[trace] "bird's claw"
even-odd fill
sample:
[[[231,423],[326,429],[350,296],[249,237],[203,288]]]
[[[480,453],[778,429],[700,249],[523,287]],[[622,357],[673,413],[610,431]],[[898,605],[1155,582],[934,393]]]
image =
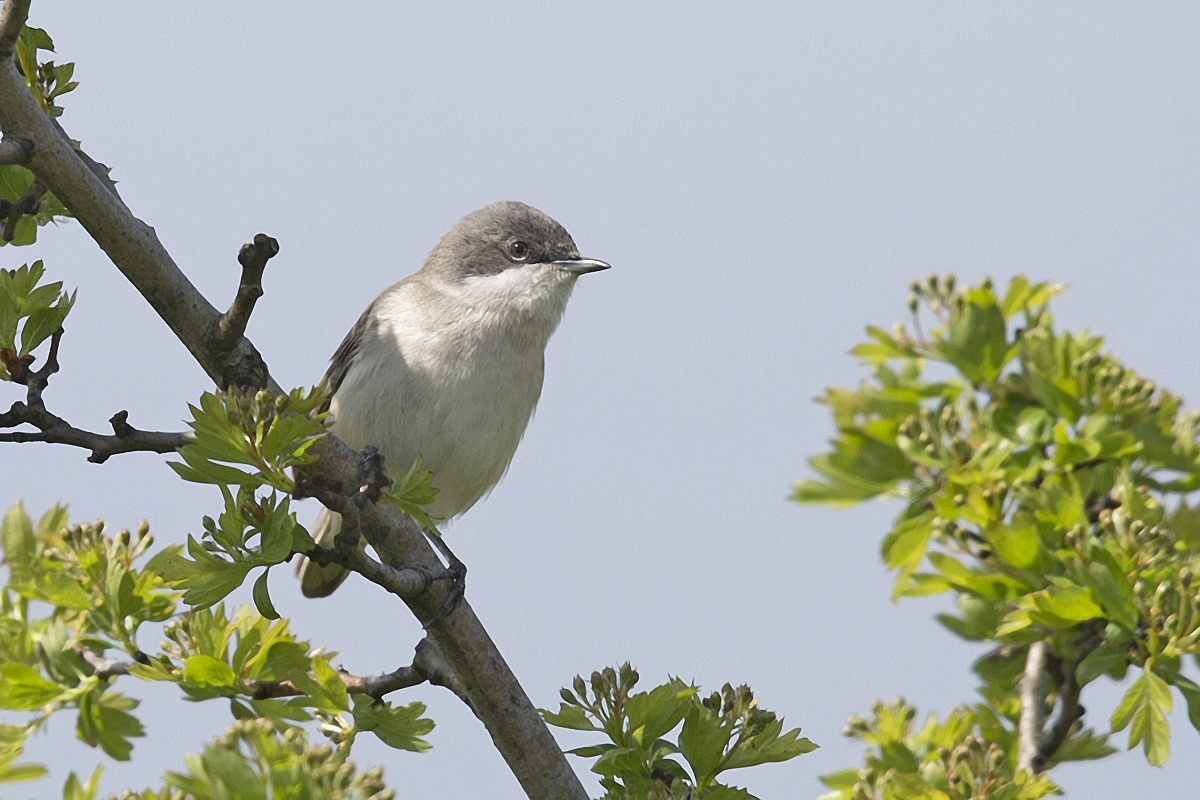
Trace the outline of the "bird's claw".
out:
[[[433,617],[422,626],[427,630],[433,625],[452,612],[464,598],[467,567],[460,561],[454,558],[444,572],[433,580],[445,580],[450,581],[450,588],[445,599]]]

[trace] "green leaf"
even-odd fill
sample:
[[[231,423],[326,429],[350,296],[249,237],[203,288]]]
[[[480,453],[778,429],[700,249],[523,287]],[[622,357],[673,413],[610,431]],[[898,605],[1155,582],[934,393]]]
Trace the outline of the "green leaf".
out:
[[[547,723],[559,727],[576,730],[589,731],[598,731],[603,729],[594,724],[581,707],[560,704],[559,712],[553,712],[543,709],[538,710]]]
[[[1104,674],[1116,671],[1123,677],[1125,669],[1132,660],[1127,648],[1109,644],[1104,644],[1092,651],[1081,661],[1076,669],[1076,678],[1082,687]]]
[[[1200,731],[1200,685],[1181,675],[1175,674],[1171,679],[1172,684],[1177,688],[1184,697],[1187,705],[1189,720],[1194,728]]]
[[[1133,596],[1132,588],[1127,577],[1110,558],[1105,560],[1098,551],[1098,559],[1089,564],[1086,573],[1080,575],[1099,598],[1109,619],[1113,620],[1131,631],[1138,627],[1139,615]]]
[[[128,761],[133,747],[128,738],[144,736],[144,729],[138,719],[127,712],[137,707],[137,701],[114,692],[102,693],[98,687],[80,696],[77,724],[77,733],[80,739],[93,746],[98,745],[115,760]]]
[[[279,640],[268,645],[262,659],[255,662],[252,667],[254,679],[270,681],[288,679],[294,671],[299,670],[307,673],[312,667],[312,659],[307,655],[308,647],[300,642]]]
[[[189,536],[188,550],[193,559],[185,558],[178,546],[166,549],[152,560],[151,564],[160,572],[167,583],[185,589],[182,601],[194,607],[203,608],[215,604],[241,585],[250,569],[258,565],[254,563],[235,563],[220,559],[205,550],[193,537]]]
[[[260,553],[264,561],[270,564],[280,563],[292,554],[293,531],[297,523],[294,515],[289,512],[289,500],[285,497],[278,507],[272,509],[268,515],[261,532],[260,547]]]
[[[254,603],[259,613],[264,617],[271,620],[276,620],[280,618],[270,599],[268,585],[267,581],[268,577],[269,569],[265,569],[260,576],[254,583],[252,595]]]
[[[952,312],[949,324],[949,338],[936,349],[973,382],[980,380],[990,382],[995,380],[1008,359],[1008,348],[1006,334],[1006,323],[1003,313],[990,292],[978,292],[969,302]]]
[[[800,737],[801,730],[797,728],[782,734],[783,721],[777,719],[767,724],[758,734],[737,743],[721,766],[722,770],[752,767],[760,764],[785,761],[816,750],[818,746],[809,739]]]
[[[1036,524],[1031,515],[1018,513],[1009,526],[998,522],[988,530],[987,535],[996,553],[1008,563],[1020,569],[1030,568],[1037,563],[1039,554],[1039,541]]]
[[[48,774],[49,770],[44,766],[36,764],[0,764],[0,782],[13,782],[34,780]]]
[[[47,679],[31,666],[21,663],[12,662],[0,665],[0,709],[20,711],[33,711],[39,709],[56,700],[66,691],[66,687]]]
[[[691,766],[697,782],[703,785],[714,776],[730,737],[730,731],[723,726],[719,717],[714,713],[696,704],[688,713],[678,740],[681,753]]]
[[[1129,749],[1142,742],[1147,760],[1153,765],[1160,766],[1166,762],[1169,756],[1170,729],[1168,719],[1173,704],[1169,686],[1152,671],[1147,670],[1133,683],[1112,715],[1111,725],[1114,732],[1130,727]]]
[[[36,550],[37,542],[33,532],[32,522],[19,501],[18,503],[7,510],[0,533],[0,543],[3,547],[4,563],[8,565],[13,580],[22,580],[29,576],[29,569],[35,563],[37,556]]]
[[[416,752],[424,752],[432,746],[421,737],[429,733],[434,727],[432,720],[420,717],[426,710],[425,704],[414,702],[405,706],[393,707],[386,703],[377,704],[372,698],[357,694],[354,699],[353,716],[356,728],[372,732],[385,744],[391,747]]]
[[[237,681],[237,677],[230,666],[221,660],[209,655],[196,655],[185,660],[183,673],[185,683],[199,687],[233,687]]]
[[[1043,591],[1035,593],[1032,597],[1039,610],[1057,617],[1074,622],[1080,622],[1104,616],[1103,609],[1094,602],[1089,591],[1081,587],[1071,586],[1053,586]]]

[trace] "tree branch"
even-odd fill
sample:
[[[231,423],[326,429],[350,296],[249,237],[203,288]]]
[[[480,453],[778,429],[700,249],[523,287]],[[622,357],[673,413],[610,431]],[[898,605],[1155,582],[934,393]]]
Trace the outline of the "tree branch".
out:
[[[0,143],[0,165],[25,164],[33,147],[28,141],[12,137],[5,137]]]
[[[10,59],[13,54],[16,43],[27,19],[30,4],[30,0],[6,0],[0,10],[0,59]]]
[[[37,372],[29,371],[30,357],[18,358],[10,351],[0,351],[13,382],[27,386],[26,402],[14,402],[8,411],[0,414],[0,428],[12,428],[24,424],[34,425],[39,431],[17,431],[0,434],[0,442],[41,442],[66,444],[90,450],[89,462],[102,463],[115,454],[137,451],[164,453],[173,452],[189,440],[192,435],[184,433],[140,431],[127,423],[128,411],[120,411],[109,420],[115,434],[109,435],[94,433],[76,428],[47,410],[42,396],[51,375],[59,371],[58,352],[63,332],[61,328],[52,335],[47,362]]]
[[[349,694],[364,694],[379,700],[390,693],[426,682],[440,684],[447,677],[440,671],[445,665],[433,643],[426,638],[417,644],[412,664],[377,676],[362,677],[353,675],[340,667],[336,669]],[[142,658],[131,661],[122,661],[110,658],[82,645],[76,645],[74,649],[95,670],[94,676],[103,679],[128,675],[135,663],[148,663],[149,659],[142,654]],[[247,685],[255,699],[262,699],[306,695],[289,680],[271,681],[248,681]]]
[[[1075,675],[1076,664],[1065,665],[1058,678],[1060,684],[1059,693],[1059,712],[1054,724],[1042,739],[1032,765],[1034,771],[1042,771],[1070,736],[1077,722],[1084,716],[1085,710],[1079,701],[1082,687],[1078,685]]]
[[[26,165],[61,201],[184,344],[207,373],[222,388],[233,386],[276,389],[257,350],[243,337],[231,352],[215,334],[220,314],[181,272],[151,227],[135,217],[111,189],[111,183],[92,169],[95,163],[78,151],[56,122],[45,115],[18,72],[11,56],[0,61],[0,128],[6,136],[30,142],[30,153]],[[22,23],[29,3],[7,0],[0,10],[0,37],[9,29],[5,24],[19,18]],[[0,55],[4,53],[0,38]]]
[[[1045,722],[1047,647],[1045,640],[1032,643],[1029,647],[1024,673],[1020,683],[1021,710],[1018,727],[1018,739],[1017,768],[1036,771],[1035,762],[1040,752],[1042,734]]]

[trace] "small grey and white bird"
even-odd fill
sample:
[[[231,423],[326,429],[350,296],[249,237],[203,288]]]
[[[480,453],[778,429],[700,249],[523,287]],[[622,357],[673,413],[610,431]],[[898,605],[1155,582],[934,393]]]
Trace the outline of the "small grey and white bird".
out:
[[[506,472],[536,406],[543,383],[545,346],[560,321],[578,276],[609,268],[605,262],[582,258],[569,233],[551,217],[521,202],[501,201],[466,216],[439,241],[418,272],[385,290],[368,307],[337,350],[323,381],[331,394],[332,431],[353,448],[376,447],[390,470],[405,470],[420,456],[438,491],[435,502],[425,510],[435,522],[461,515],[492,489]],[[302,558],[297,568],[306,597],[330,595],[348,575],[339,565],[321,566]],[[324,509],[311,533],[319,546],[331,546],[340,528],[341,516]]]

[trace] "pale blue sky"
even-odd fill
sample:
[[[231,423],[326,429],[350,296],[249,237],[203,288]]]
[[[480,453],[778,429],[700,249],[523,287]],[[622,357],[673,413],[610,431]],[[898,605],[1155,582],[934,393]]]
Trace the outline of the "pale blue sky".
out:
[[[379,290],[415,270],[437,239],[463,214],[500,198],[528,201],[564,223],[585,255],[610,261],[615,269],[583,279],[549,350],[543,402],[506,480],[448,533],[471,572],[468,596],[536,704],[548,707],[575,674],[631,660],[648,684],[676,674],[710,689],[741,681],[823,748],[793,762],[754,769],[742,779],[763,800],[818,796],[817,775],[859,764],[861,750],[839,735],[847,716],[902,693],[924,712],[974,700],[973,649],[931,621],[943,601],[892,602],[877,546],[897,506],[880,503],[840,514],[784,500],[832,431],[825,409],[810,402],[827,384],[852,385],[863,373],[847,354],[867,323],[887,326],[903,316],[907,281],[936,271],[1003,281],[1016,272],[1072,285],[1056,306],[1061,323],[1102,333],[1129,364],[1195,402],[1200,386],[1192,355],[1197,339],[1200,7],[1193,3],[503,3],[97,3],[34,3],[30,22],[48,29],[82,86],[64,99],[63,126],[114,173],[126,203],[157,232],[182,268],[218,307],[233,297],[237,247],[261,230],[281,241],[249,332],[283,386],[314,383],[346,330]],[[0,265],[44,258],[50,275],[80,289],[48,403],[77,424],[97,428],[123,407],[136,427],[178,429],[206,377],[81,229],[70,222],[27,251],[0,250]],[[220,501],[211,490],[181,484],[156,456],[122,456],[99,468],[67,447],[0,447],[6,502],[21,496],[32,511],[70,500],[75,517],[130,527],[147,517],[161,542],[181,542]],[[73,719],[59,718],[29,752],[54,768],[50,781],[6,790],[57,798],[66,773],[106,762],[105,791],[148,785],[229,722],[224,704],[187,705],[173,688],[128,683],[150,732],[124,766],[73,742]],[[357,762],[383,765],[402,797],[522,797],[484,731],[457,700],[428,686],[398,695],[426,701],[437,724],[430,754],[398,753],[364,740]],[[276,608],[355,673],[381,672],[408,662],[419,627],[376,588],[353,582],[327,602],[304,601],[284,572],[271,576]],[[1200,737],[1177,712],[1171,763],[1153,770],[1138,752],[1054,772],[1074,798],[1180,797],[1194,790]],[[1085,700],[1092,723],[1103,729],[1120,689],[1099,687]]]

